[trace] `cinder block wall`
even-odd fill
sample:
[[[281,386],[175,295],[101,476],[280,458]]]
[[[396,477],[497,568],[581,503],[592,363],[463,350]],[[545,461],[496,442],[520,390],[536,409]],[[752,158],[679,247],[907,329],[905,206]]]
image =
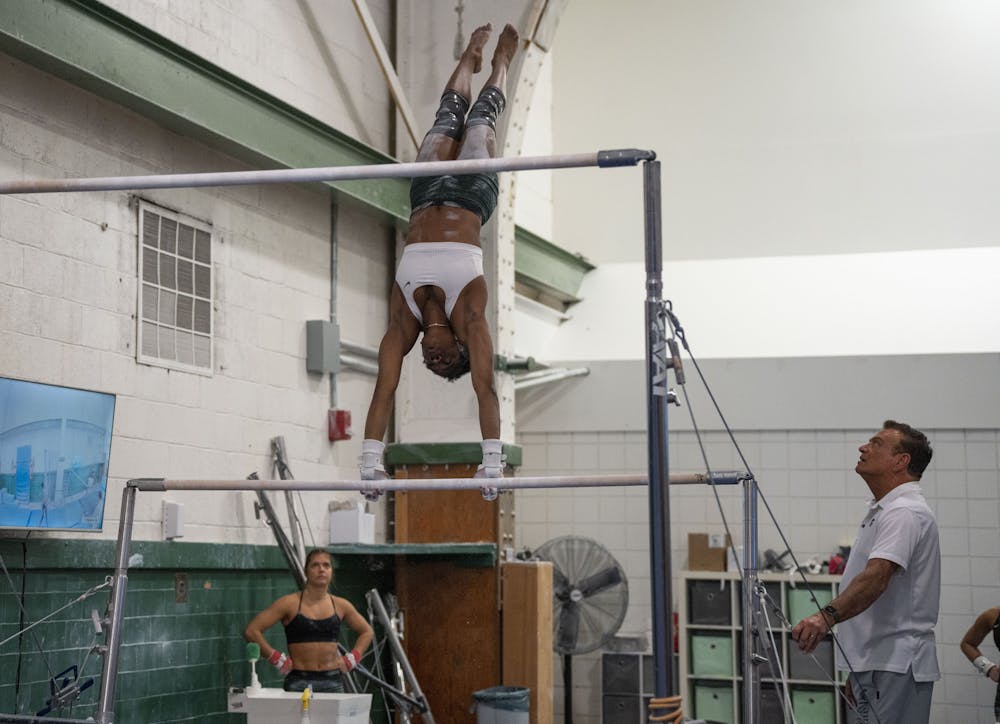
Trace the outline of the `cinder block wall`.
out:
[[[249,619],[281,595],[297,590],[295,581],[275,546],[137,542],[132,545],[115,708],[117,722],[239,722],[244,716],[226,714],[228,687],[247,685],[250,677],[242,631]],[[104,589],[70,607],[0,648],[0,712],[33,715],[50,699],[49,677],[84,662],[80,679],[93,678],[94,684],[84,692],[75,708],[52,715],[84,718],[95,715],[103,661],[99,655],[87,653],[91,646],[105,644],[106,636],[95,636],[90,611],[105,612],[111,589]],[[38,621],[103,582],[113,569],[114,542],[93,540],[59,541],[0,541],[0,553],[17,590],[11,591],[5,580],[0,589],[0,640],[15,634],[26,621]],[[358,557],[336,555],[334,592],[349,599],[366,616],[365,592],[375,587],[383,594],[392,590],[392,566],[370,568]],[[280,686],[281,680],[266,663],[258,663],[258,674],[264,686]],[[188,582],[187,602],[176,602],[175,575],[186,574]],[[277,647],[286,648],[280,627],[271,630],[267,638]],[[25,614],[21,613],[17,598],[22,595]]]
[[[391,230],[356,208],[333,210],[330,194],[317,187],[266,187],[145,191],[142,198],[211,225],[217,237],[212,256],[214,369],[206,376],[136,362],[136,316],[139,285],[136,196],[125,192],[0,197],[0,375],[116,393],[117,397],[106,520],[117,518],[121,482],[134,477],[240,479],[254,471],[272,477],[269,442],[273,436],[284,436],[294,477],[304,480],[347,478],[356,473],[361,425],[374,379],[350,371],[338,375],[336,395],[331,394],[330,377],[306,372],[306,320],[330,318],[333,293],[343,338],[375,347],[383,328],[394,239]],[[0,56],[5,82],[0,92],[0,174],[6,178],[79,176],[241,168],[233,159],[7,56]],[[245,493],[184,493],[170,498],[186,505],[186,539],[265,545],[272,540],[268,528],[253,518],[253,496]],[[161,504],[158,496],[140,496],[136,511],[135,539],[160,539]],[[354,413],[355,440],[332,444],[327,440],[326,419],[332,401]],[[325,510],[330,499],[360,496],[303,493],[315,539],[326,542]],[[330,281],[332,239],[336,239],[339,263],[337,284]]]

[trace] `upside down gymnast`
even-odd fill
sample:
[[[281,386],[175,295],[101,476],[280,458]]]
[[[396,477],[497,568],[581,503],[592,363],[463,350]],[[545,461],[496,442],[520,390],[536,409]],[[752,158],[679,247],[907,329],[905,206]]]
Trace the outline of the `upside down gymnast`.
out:
[[[390,297],[388,327],[379,347],[377,380],[366,420],[361,462],[362,480],[386,479],[383,457],[385,435],[403,360],[422,333],[421,346],[425,364],[433,373],[453,381],[469,371],[477,400],[483,458],[475,477],[501,478],[504,465],[500,435],[499,407],[494,382],[492,341],[485,313],[487,294],[479,236],[482,225],[490,218],[497,204],[498,184],[496,173],[414,178],[410,186],[411,212],[405,244]],[[507,104],[504,91],[508,67],[517,48],[518,33],[507,24],[499,36],[492,60],[492,72],[470,108],[472,76],[481,69],[483,50],[493,28],[489,24],[476,28],[446,86],[433,125],[423,140],[416,161],[433,161],[493,158],[496,154],[496,120]],[[484,485],[483,494],[488,501],[496,498],[498,489]]]

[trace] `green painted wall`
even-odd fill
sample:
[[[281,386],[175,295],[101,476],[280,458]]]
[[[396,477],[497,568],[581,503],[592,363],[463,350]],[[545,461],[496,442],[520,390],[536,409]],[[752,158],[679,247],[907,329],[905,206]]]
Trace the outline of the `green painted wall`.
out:
[[[131,554],[141,553],[144,560],[129,571],[115,712],[116,722],[244,722],[245,716],[226,713],[226,690],[250,682],[241,632],[249,618],[279,596],[295,589],[294,581],[275,546],[142,542],[133,544]],[[72,606],[0,648],[0,713],[31,714],[41,709],[49,697],[49,670],[53,675],[86,660],[82,678],[94,677],[94,685],[84,692],[76,707],[53,715],[83,719],[96,713],[102,658],[87,652],[92,644],[103,644],[105,636],[94,637],[90,611],[96,608],[102,615],[108,603],[108,589]],[[0,641],[18,632],[22,621],[16,595],[23,591],[26,614],[32,622],[73,601],[88,589],[101,584],[113,569],[114,543],[109,541],[0,541],[0,552],[14,589],[5,577],[0,581]],[[384,556],[335,554],[335,592],[349,599],[365,614],[364,592],[374,587],[384,595],[392,590],[393,558]],[[187,573],[189,584],[187,603],[175,602],[175,573]],[[264,686],[280,686],[280,677],[271,674],[267,663],[258,663],[258,673]],[[281,628],[270,630],[272,643],[285,649]],[[373,711],[382,707],[378,697],[374,698]]]

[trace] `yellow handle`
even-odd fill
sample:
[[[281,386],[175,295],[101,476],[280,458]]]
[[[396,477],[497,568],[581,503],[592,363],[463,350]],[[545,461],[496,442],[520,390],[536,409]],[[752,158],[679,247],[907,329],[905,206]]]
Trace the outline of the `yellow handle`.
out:
[[[302,703],[302,709],[304,712],[309,710],[309,702],[312,692],[311,687],[308,687],[303,690],[301,699]]]

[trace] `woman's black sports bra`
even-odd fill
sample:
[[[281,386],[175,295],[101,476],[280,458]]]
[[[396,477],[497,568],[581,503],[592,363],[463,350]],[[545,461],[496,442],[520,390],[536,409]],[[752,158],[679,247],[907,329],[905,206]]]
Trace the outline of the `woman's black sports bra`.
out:
[[[334,597],[330,595],[331,601],[334,605],[334,614],[330,617],[323,619],[311,619],[301,614],[302,592],[300,595],[299,610],[296,615],[288,624],[284,625],[286,640],[288,645],[310,642],[338,642],[341,620],[337,614]]]

